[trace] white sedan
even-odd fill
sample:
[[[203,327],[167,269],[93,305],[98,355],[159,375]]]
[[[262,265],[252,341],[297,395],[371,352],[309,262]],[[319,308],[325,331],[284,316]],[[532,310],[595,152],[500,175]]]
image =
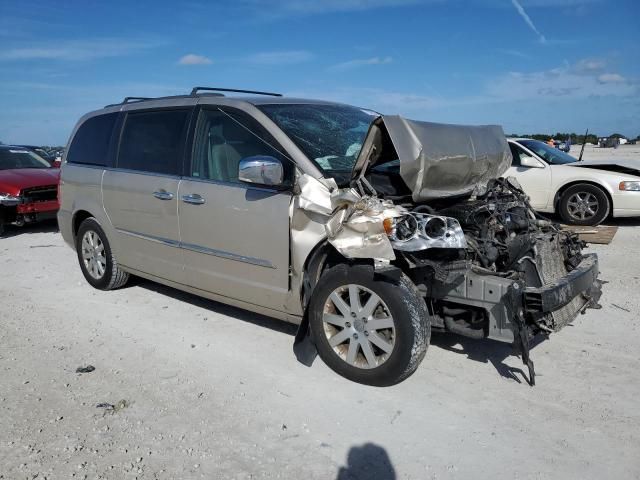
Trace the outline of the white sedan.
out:
[[[603,161],[579,161],[574,157],[542,142],[530,139],[508,139],[514,162],[504,176],[514,176],[530,199],[531,206],[537,211],[551,213],[558,213],[566,223],[578,225],[598,225],[610,215],[614,217],[640,216],[640,161],[629,160]]]

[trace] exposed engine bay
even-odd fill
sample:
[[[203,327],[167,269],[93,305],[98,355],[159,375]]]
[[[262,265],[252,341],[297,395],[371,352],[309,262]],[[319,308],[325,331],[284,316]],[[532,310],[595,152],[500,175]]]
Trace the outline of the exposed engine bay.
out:
[[[455,219],[464,233],[465,245],[458,249],[448,248],[428,249],[400,254],[414,281],[431,301],[431,307],[434,317],[433,326],[474,338],[490,337],[498,340],[513,341],[520,328],[512,323],[508,309],[499,306],[504,299],[507,290],[518,285],[530,290],[524,310],[527,342],[529,338],[539,333],[547,334],[561,329],[573,320],[576,314],[588,307],[595,306],[600,295],[599,282],[585,295],[570,298],[556,298],[558,309],[551,311],[536,310],[534,290],[551,286],[576,270],[583,262],[590,265],[595,259],[582,253],[585,243],[574,233],[563,231],[551,222],[536,215],[529,205],[527,198],[514,179],[499,178],[491,181],[484,193],[458,200],[431,210],[439,218]],[[414,225],[413,219],[402,219],[399,223],[406,232]],[[482,287],[474,290],[474,283]],[[424,206],[416,208],[424,212]]]

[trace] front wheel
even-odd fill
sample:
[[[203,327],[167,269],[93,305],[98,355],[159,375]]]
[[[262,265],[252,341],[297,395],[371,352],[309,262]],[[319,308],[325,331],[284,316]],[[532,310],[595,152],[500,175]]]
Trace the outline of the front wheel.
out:
[[[560,198],[559,207],[559,214],[566,223],[575,225],[594,226],[599,224],[606,219],[609,214],[611,206],[608,198],[602,189],[594,185],[585,183],[571,186],[564,192]]]
[[[309,317],[310,327],[319,355],[332,370],[348,379],[359,383],[376,386],[390,386],[405,380],[415,371],[425,355],[430,337],[430,319],[424,299],[410,279],[403,274],[397,282],[381,275],[376,276],[372,267],[364,265],[349,266],[343,264],[332,268],[323,274],[312,296],[309,306]]]

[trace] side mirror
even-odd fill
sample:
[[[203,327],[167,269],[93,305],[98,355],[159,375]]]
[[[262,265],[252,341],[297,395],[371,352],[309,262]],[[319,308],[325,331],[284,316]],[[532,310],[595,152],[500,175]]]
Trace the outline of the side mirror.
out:
[[[545,166],[538,160],[533,157],[529,156],[524,157],[522,155],[520,158],[520,165],[524,167],[531,168],[545,168]]]
[[[239,181],[254,184],[266,186],[282,186],[284,182],[284,171],[282,163],[276,158],[269,156],[260,156],[253,156],[242,159],[239,164],[238,177]]]

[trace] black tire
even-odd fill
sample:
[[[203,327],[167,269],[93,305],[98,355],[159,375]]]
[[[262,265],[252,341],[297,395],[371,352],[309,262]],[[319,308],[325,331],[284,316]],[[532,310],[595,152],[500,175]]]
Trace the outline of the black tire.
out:
[[[374,274],[374,267],[363,265],[347,265],[341,264],[326,271],[322,276],[310,299],[308,315],[312,337],[320,356],[329,367],[341,376],[358,383],[375,386],[390,386],[401,382],[413,374],[425,356],[429,342],[431,330],[429,314],[424,300],[417,288],[409,278],[403,274],[397,282],[388,277]],[[380,330],[389,342],[393,342],[392,350],[386,354],[374,344],[363,318],[357,327],[355,317],[353,325],[347,323],[345,328],[335,327],[338,333],[345,331],[350,344],[342,343],[335,348],[351,349],[351,332],[358,328],[359,335],[367,335],[357,340],[354,348],[359,361],[368,362],[361,342],[368,341],[368,345],[384,359],[376,366],[367,368],[348,363],[347,358],[343,358],[330,344],[326,329],[334,326],[323,321],[325,306],[337,309],[336,304],[330,298],[333,292],[349,285],[364,287],[360,292],[364,303],[375,294],[382,301],[375,309],[369,319],[369,325],[376,321],[389,319],[373,317],[386,311],[392,318],[393,330]],[[347,318],[345,314],[331,317]],[[373,328],[376,337],[381,338]],[[353,338],[358,338],[358,334],[354,334]],[[349,296],[348,290],[344,295]]]
[[[574,185],[566,189],[562,194],[559,201],[558,212],[565,223],[574,225],[593,226],[598,225],[608,217],[611,209],[611,204],[605,192],[600,188],[594,185],[584,183]],[[576,210],[575,203],[578,197],[584,199],[588,200],[588,206],[594,213]]]
[[[129,274],[120,269],[116,259],[111,250],[106,234],[97,221],[93,218],[87,218],[81,223],[76,236],[76,250],[81,270],[87,282],[95,288],[102,290],[110,290],[119,288],[125,285],[129,278]],[[95,278],[90,272],[83,257],[83,239],[88,232],[93,232],[99,239],[103,247],[104,257],[106,263],[103,273],[99,278]]]

